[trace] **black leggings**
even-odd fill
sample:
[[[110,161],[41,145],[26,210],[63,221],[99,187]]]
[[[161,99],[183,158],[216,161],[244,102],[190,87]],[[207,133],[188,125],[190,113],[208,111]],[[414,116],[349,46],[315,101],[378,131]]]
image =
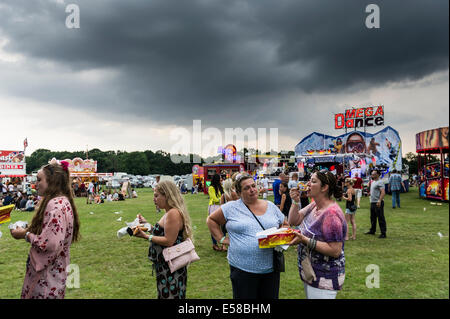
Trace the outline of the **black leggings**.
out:
[[[280,276],[280,272],[275,272],[264,274],[258,274],[246,272],[230,265],[230,276],[233,292],[233,299],[278,299],[279,294]]]

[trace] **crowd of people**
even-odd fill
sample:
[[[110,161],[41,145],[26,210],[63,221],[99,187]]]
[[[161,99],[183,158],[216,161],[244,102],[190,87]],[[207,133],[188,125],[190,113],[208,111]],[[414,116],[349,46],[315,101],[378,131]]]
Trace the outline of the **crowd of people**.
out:
[[[245,173],[236,173],[231,177],[223,180],[219,174],[214,175],[208,190],[209,200],[206,224],[210,232],[213,250],[227,252],[233,296],[236,299],[269,298],[277,299],[279,295],[280,279],[280,269],[276,268],[275,257],[280,255],[276,248],[259,248],[256,233],[272,228],[289,227],[295,229],[294,238],[288,245],[297,246],[298,271],[307,299],[334,299],[342,288],[345,278],[345,242],[350,239],[356,240],[356,227],[355,214],[360,205],[362,182],[355,178],[345,177],[341,185],[335,175],[328,171],[314,171],[305,182],[306,189],[298,188],[298,173],[293,173],[290,181],[288,174],[282,173],[273,184],[274,202],[268,200],[268,183],[263,179],[259,186],[252,175]],[[66,162],[47,164],[38,171],[36,189],[40,203],[29,227],[25,229],[19,227],[10,231],[14,239],[24,239],[31,244],[21,298],[65,298],[66,272],[60,271],[70,264],[70,245],[79,239],[79,219],[74,200],[74,195]],[[163,255],[163,250],[193,238],[191,219],[181,190],[173,181],[157,181],[153,200],[158,211],[164,211],[161,219],[146,231],[138,228],[134,236],[147,240],[149,244],[148,257],[156,274],[158,298],[186,298],[188,272],[186,266],[172,272]],[[380,180],[380,173],[375,170],[371,173],[370,193],[371,229],[365,234],[375,234],[377,221],[381,230],[380,238],[386,238],[386,222],[384,216],[384,184]],[[87,191],[92,193],[95,201],[113,201],[121,195],[116,192],[95,192],[95,186],[88,185]],[[389,185],[391,191],[396,191],[398,182],[395,175]],[[8,192],[1,204],[7,204],[12,200]],[[336,200],[345,200],[345,213],[340,207]],[[22,207],[27,195],[23,194],[18,207]],[[138,217],[140,223],[148,223],[140,213]],[[349,224],[353,234],[349,237]],[[401,203],[397,197],[395,203]]]
[[[16,184],[11,183],[7,184],[0,183],[0,207],[2,206],[15,205],[14,210],[26,211],[30,212],[34,211],[35,207],[39,200],[39,196],[35,196],[35,192],[28,186],[24,191]]]

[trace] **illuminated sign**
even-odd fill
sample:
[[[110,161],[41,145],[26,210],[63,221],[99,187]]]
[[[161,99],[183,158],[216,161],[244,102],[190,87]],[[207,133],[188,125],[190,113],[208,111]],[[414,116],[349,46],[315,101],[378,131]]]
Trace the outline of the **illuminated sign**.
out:
[[[384,125],[384,106],[375,106],[377,107],[356,108],[350,109],[345,111],[345,113],[341,113],[335,114],[335,129],[349,128],[368,127],[380,126]]]
[[[233,163],[240,162],[241,158],[238,154],[237,156],[237,150],[235,146],[231,144],[226,145],[224,148],[219,146],[218,153],[223,155],[224,156],[224,160],[227,162]]]

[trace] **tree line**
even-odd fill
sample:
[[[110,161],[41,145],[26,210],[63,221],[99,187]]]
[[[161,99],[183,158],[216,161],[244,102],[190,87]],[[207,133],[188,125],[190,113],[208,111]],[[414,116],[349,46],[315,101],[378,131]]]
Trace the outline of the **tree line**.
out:
[[[191,174],[193,164],[201,165],[222,159],[221,155],[204,159],[198,156],[195,158],[200,158],[200,163],[176,163],[171,159],[171,154],[160,150],[154,152],[150,150],[130,152],[122,151],[105,151],[95,148],[87,152],[89,158],[97,161],[97,171],[103,173],[125,172],[129,174],[138,175],[160,174],[169,175],[178,175]],[[57,152],[46,149],[38,149],[29,156],[26,157],[27,169],[27,175],[39,169],[54,157],[59,160],[79,158],[86,159],[86,151],[74,151],[76,152],[61,151]],[[417,155],[409,152],[403,160],[403,165],[409,165],[409,174],[417,174],[418,164]],[[258,152],[258,150],[249,150],[245,149],[238,153],[244,154],[244,158],[248,154]],[[294,151],[278,153],[288,156],[294,155]],[[437,157],[431,156],[430,161],[437,160]],[[187,158],[194,159],[193,154],[189,154]]]
[[[87,152],[89,159],[97,160],[97,172],[104,173],[124,172],[135,175],[163,174],[168,175],[176,175],[191,174],[193,163],[182,163],[176,164],[170,159],[170,154],[160,150],[155,152],[149,150],[132,152],[120,151],[102,151],[98,149],[92,149]],[[38,149],[29,156],[26,157],[27,169],[27,174],[38,170],[50,160],[54,157],[59,160],[79,158],[86,159],[86,151],[80,151],[73,152],[63,151],[57,152],[46,149]],[[204,163],[204,159],[201,159],[201,163]]]

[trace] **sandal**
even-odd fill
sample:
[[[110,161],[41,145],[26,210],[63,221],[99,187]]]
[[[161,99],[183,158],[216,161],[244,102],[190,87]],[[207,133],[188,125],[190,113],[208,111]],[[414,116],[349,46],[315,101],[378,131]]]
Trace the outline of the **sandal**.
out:
[[[222,251],[227,251],[228,250],[226,246],[222,246],[222,250],[221,248]]]
[[[217,251],[221,251],[221,248],[216,245],[213,245],[213,250]]]

